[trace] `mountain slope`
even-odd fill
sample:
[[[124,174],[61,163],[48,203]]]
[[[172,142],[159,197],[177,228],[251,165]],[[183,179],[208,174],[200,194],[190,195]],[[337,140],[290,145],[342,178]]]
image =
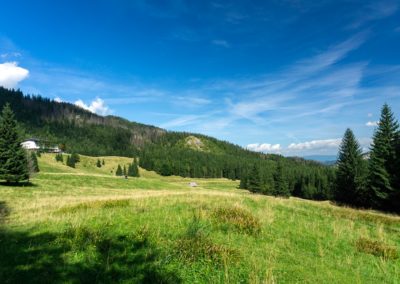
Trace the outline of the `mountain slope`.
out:
[[[285,158],[279,155],[263,154],[250,151],[231,143],[203,135],[183,132],[171,132],[156,127],[128,121],[114,116],[99,116],[69,103],[60,103],[38,96],[24,96],[22,92],[0,88],[0,109],[5,103],[10,103],[22,128],[24,138],[33,137],[38,138],[53,144],[65,144],[68,152],[77,152],[81,154],[93,156],[122,156],[129,157],[138,156],[141,167],[147,170],[154,171],[165,176],[174,175],[189,177],[242,179],[241,186],[256,192],[273,195],[276,187],[275,174],[278,162],[284,166],[284,184],[279,186],[287,187],[291,194],[304,198],[319,199],[328,199],[332,197],[333,188],[334,170],[318,163],[298,158]],[[255,175],[257,181],[257,186],[251,189],[251,182]]]

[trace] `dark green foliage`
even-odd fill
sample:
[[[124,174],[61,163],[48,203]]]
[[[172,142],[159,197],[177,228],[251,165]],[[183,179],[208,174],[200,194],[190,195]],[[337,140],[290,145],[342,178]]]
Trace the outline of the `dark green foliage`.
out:
[[[362,206],[366,205],[368,198],[365,189],[366,185],[365,183],[367,171],[366,162],[363,160],[361,148],[353,133],[350,129],[347,129],[345,133],[340,146],[337,164],[335,199],[340,202],[351,205]]]
[[[122,176],[123,175],[123,171],[120,165],[118,163],[118,166],[116,172],[116,176]]]
[[[99,168],[101,168],[102,165],[100,160],[98,159],[96,163],[96,166]]]
[[[59,153],[55,155],[55,159],[58,163],[59,162],[63,163],[64,162],[63,155],[60,153]]]
[[[258,166],[255,163],[249,175],[248,180],[248,189],[252,192],[257,193],[261,192],[261,178]]]
[[[40,159],[41,155],[41,151],[39,149],[37,152],[37,157],[39,157]]]
[[[278,162],[276,171],[274,175],[274,185],[275,183],[274,194],[276,196],[289,197],[290,195],[290,193],[287,180],[284,175],[282,162]]]
[[[9,104],[8,104],[3,108],[0,120],[0,180],[5,180],[7,183],[12,182],[17,182],[27,180],[29,179],[28,166],[28,162],[25,151],[21,146],[22,139],[21,139],[17,129],[17,123]]]
[[[125,164],[123,167],[123,176],[127,176],[127,170]]]
[[[67,157],[66,164],[68,166],[72,168],[75,168],[75,160],[71,158],[72,157],[68,155]]]
[[[105,160],[103,158],[102,163],[103,167],[105,164]]]
[[[72,159],[74,163],[76,163],[80,162],[80,156],[76,153],[72,153],[71,155],[71,159]]]
[[[369,198],[373,207],[388,210],[400,210],[399,208],[395,208],[393,203],[396,203],[396,198],[400,189],[396,187],[396,178],[399,173],[399,168],[396,168],[398,161],[398,157],[396,161],[396,149],[398,141],[398,132],[399,126],[389,106],[386,104],[382,107],[380,120],[377,128],[374,134],[372,146],[370,154],[369,173],[368,184],[369,182]]]
[[[40,171],[39,168],[37,157],[34,151],[30,155],[28,165],[29,167],[29,171],[33,173],[38,173]]]
[[[128,166],[128,176],[134,177],[138,177],[140,176],[139,173],[138,165],[136,159],[136,157],[133,162],[133,163]]]

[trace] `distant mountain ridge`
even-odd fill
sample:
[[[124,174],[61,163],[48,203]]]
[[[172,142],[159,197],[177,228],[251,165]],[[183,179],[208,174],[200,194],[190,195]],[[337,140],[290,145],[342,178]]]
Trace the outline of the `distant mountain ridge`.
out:
[[[68,151],[74,151],[89,155],[109,155],[132,156],[149,145],[158,144],[166,144],[170,146],[179,145],[194,150],[209,152],[232,153],[242,152],[256,157],[263,156],[262,154],[251,152],[241,147],[225,141],[220,141],[214,138],[203,135],[183,132],[173,132],[153,126],[130,121],[116,116],[101,116],[81,108],[73,104],[64,102],[58,102],[40,96],[24,95],[20,90],[11,90],[0,87],[0,109],[7,103],[10,103],[17,119],[21,125],[24,138],[35,137],[58,143],[65,143]]]
[[[316,161],[324,163],[329,162],[336,162],[337,158],[337,156],[335,155],[306,155],[308,156],[303,156],[304,159],[309,160]]]

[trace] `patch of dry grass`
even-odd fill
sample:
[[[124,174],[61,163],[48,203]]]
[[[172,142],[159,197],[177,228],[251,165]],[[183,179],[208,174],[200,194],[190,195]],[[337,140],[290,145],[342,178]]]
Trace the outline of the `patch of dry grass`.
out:
[[[238,231],[248,234],[255,235],[259,234],[261,231],[261,224],[260,220],[256,217],[249,211],[244,209],[237,206],[232,207],[219,207],[213,210],[212,215],[213,219],[221,224],[230,225]]]
[[[364,237],[360,237],[356,242],[355,245],[358,251],[361,252],[374,255],[377,256],[382,257],[385,259],[396,259],[398,258],[398,254],[396,246],[391,246],[386,244],[381,241],[376,240],[372,240]]]

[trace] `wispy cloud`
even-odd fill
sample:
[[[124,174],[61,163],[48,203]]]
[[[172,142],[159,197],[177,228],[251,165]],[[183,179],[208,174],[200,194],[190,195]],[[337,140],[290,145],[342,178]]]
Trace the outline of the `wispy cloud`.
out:
[[[210,42],[214,45],[223,47],[228,48],[230,47],[230,44],[225,40],[219,39],[215,39]]]
[[[399,7],[399,2],[396,0],[384,0],[380,1],[373,1],[369,3],[360,9],[356,19],[349,25],[349,28],[353,29],[361,27],[369,22],[383,19],[393,15],[396,13]]]

